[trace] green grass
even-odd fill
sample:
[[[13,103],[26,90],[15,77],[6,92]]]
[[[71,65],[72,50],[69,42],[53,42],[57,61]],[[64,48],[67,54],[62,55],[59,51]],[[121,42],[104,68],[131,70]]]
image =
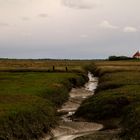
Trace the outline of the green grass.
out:
[[[136,61],[112,61],[72,60],[5,60],[1,59],[0,62],[0,140],[27,140],[38,139],[44,133],[49,133],[51,128],[57,124],[58,116],[56,112],[56,108],[59,107],[68,99],[69,95],[68,94],[70,89],[74,86],[82,86],[87,80],[86,76],[80,73],[85,73],[89,70],[100,78],[99,82],[99,86],[96,91],[96,95],[93,97],[84,101],[82,105],[77,112],[76,115],[82,116],[91,121],[98,121],[102,120],[111,119],[115,117],[119,118],[122,129],[123,127],[123,132],[121,136],[126,139],[135,138],[139,140],[139,125],[140,107],[139,103],[140,97],[140,86],[139,88],[140,81],[139,76],[140,78],[140,62],[135,60]],[[55,71],[53,71],[53,66],[55,66]],[[68,72],[66,72],[66,67],[68,68]],[[94,62],[96,65],[89,63]]]
[[[75,115],[77,117],[82,117],[90,121],[105,122],[107,121],[105,120],[110,120],[115,118],[120,120],[116,127],[120,126],[123,130],[121,136],[124,139],[130,140],[133,139],[139,140],[140,136],[138,132],[140,131],[140,123],[139,119],[140,115],[140,75],[139,68],[137,68],[136,63],[130,62],[129,66],[126,67],[125,62],[123,67],[122,62],[120,62],[119,70],[118,68],[119,62],[108,64],[108,67],[104,66],[105,64],[102,65],[98,63],[96,69],[99,71],[95,71],[95,74],[99,76],[99,83],[98,87],[94,96],[84,101],[81,106],[78,110]],[[139,62],[137,62],[137,65],[139,65]],[[110,62],[105,62],[108,63]]]
[[[57,120],[56,108],[60,106],[68,99],[69,95],[69,90],[74,86],[82,86],[88,78],[82,74],[70,73],[56,73],[36,72],[0,72],[0,140],[22,140],[37,139],[44,133],[48,133],[52,127],[56,126]]]

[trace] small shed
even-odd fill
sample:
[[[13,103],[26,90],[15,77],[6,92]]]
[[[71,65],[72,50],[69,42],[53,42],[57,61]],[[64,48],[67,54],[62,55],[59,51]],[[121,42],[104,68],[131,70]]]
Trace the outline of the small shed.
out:
[[[138,50],[133,56],[133,58],[135,58],[140,59],[140,52]]]

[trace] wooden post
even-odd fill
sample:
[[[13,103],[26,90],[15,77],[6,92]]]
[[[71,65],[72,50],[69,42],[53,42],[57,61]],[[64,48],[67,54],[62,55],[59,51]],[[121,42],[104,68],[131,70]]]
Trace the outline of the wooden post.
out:
[[[66,66],[66,71],[67,73],[68,69]]]
[[[53,66],[53,71],[55,71],[55,66]]]

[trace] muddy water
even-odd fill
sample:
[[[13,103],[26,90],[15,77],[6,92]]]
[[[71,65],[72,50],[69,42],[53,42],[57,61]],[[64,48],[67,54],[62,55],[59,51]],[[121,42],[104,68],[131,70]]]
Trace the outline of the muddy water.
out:
[[[85,86],[81,88],[74,88],[71,90],[69,100],[63,105],[61,109],[58,110],[58,112],[61,112],[65,114],[65,115],[62,116],[60,121],[58,127],[53,130],[52,131],[53,136],[48,136],[44,139],[42,140],[72,140],[80,136],[83,136],[97,131],[103,128],[103,125],[95,123],[92,123],[73,120],[71,116],[72,116],[80,105],[82,101],[89,97],[93,95],[98,83],[98,79],[94,77],[93,76],[90,72],[88,75],[89,79],[89,82],[85,84]]]

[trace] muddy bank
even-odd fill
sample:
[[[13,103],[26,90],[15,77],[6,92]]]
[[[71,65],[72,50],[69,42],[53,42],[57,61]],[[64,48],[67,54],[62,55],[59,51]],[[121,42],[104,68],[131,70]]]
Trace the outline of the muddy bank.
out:
[[[64,114],[66,114],[61,116],[61,121],[60,119],[58,127],[53,130],[52,131],[52,135],[50,136],[45,136],[47,137],[41,140],[72,140],[80,136],[82,136],[90,134],[99,130],[103,128],[103,126],[102,124],[87,122],[82,121],[78,120],[73,120],[72,116],[78,108],[83,100],[84,100],[90,96],[91,96],[94,94],[94,90],[95,90],[98,84],[98,79],[94,77],[93,76],[90,72],[88,75],[89,79],[89,82],[85,84],[85,86],[81,88],[74,88],[71,90],[69,100],[63,105],[61,109],[60,109],[57,111]]]
[[[120,131],[115,129],[116,130],[111,129],[113,130],[98,131],[91,134],[89,134],[75,138],[74,140],[121,140],[118,135],[118,131]]]

